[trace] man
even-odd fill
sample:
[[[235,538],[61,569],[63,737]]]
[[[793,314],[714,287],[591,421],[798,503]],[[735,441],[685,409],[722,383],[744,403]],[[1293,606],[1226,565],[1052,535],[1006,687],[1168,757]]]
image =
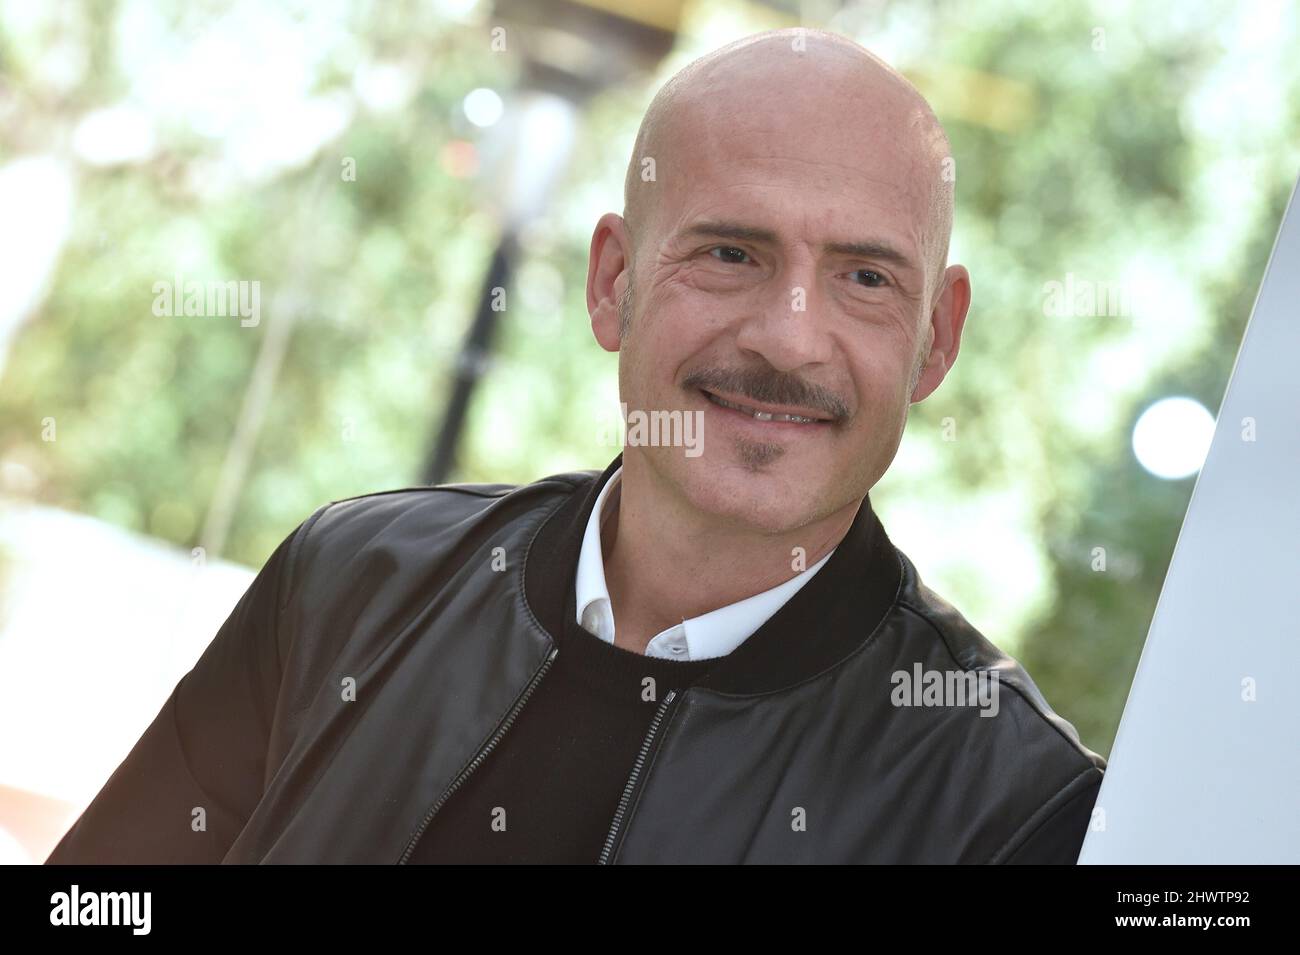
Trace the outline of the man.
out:
[[[586,293],[596,340],[619,355],[620,398],[631,411],[702,423],[699,444],[631,440],[606,470],[558,475],[526,485],[453,485],[378,493],[325,505],[280,545],[211,645],[49,861],[364,862],[1075,862],[1105,765],[1049,707],[1026,673],[927,587],[875,518],[867,494],[894,460],[909,405],[935,391],[955,360],[971,292],[966,269],[946,263],[952,213],[949,143],[927,103],[900,75],[848,39],[801,29],[750,36],[689,65],[660,91],[644,118],[627,173],[624,216],[602,216],[592,239]]]

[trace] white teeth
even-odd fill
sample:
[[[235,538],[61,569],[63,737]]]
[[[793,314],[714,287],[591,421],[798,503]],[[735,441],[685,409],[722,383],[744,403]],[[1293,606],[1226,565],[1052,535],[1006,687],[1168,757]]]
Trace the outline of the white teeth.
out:
[[[765,421],[774,421],[798,423],[813,423],[819,419],[791,414],[765,412],[731,402],[706,392],[706,396],[712,401],[722,406],[748,414],[758,420]]]

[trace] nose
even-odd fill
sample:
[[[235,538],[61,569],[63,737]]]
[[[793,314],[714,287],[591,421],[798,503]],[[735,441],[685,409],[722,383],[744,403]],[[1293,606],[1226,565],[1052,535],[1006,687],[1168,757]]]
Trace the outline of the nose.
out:
[[[828,315],[812,263],[792,261],[760,289],[755,290],[751,313],[744,320],[737,335],[737,347],[762,356],[770,365],[781,371],[792,371],[806,365],[829,362],[834,352],[827,325]]]

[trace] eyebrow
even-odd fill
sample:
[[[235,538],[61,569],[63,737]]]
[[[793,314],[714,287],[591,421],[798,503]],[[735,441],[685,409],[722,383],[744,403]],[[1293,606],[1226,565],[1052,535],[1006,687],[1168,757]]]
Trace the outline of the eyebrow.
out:
[[[724,220],[708,220],[695,223],[683,230],[681,236],[713,237],[771,245],[779,245],[779,238],[772,230]],[[878,239],[857,241],[822,243],[822,252],[883,260],[914,270],[916,266],[910,257],[886,241]]]

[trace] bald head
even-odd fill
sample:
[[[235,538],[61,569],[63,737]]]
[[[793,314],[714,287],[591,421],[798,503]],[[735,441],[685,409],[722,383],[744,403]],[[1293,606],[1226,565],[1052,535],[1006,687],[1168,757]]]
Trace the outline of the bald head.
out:
[[[910,407],[937,389],[955,360],[970,299],[969,273],[961,264],[945,265],[952,215],[951,157],[946,137],[929,105],[902,75],[850,40],[818,30],[782,30],[746,37],[686,66],[657,93],[642,122],[627,175],[623,216],[606,211],[594,225],[588,261],[587,300],[594,336],[603,349],[618,353],[619,397],[625,408],[695,415],[713,436],[698,458],[682,454],[673,442],[627,441],[623,460],[628,499],[670,501],[652,518],[665,529],[672,513],[696,531],[716,527],[766,553],[783,533],[807,535],[819,521],[847,528],[898,450]]]
[[[879,180],[895,187],[918,224],[917,240],[927,269],[927,293],[933,293],[945,269],[953,215],[953,189],[949,142],[932,108],[909,81],[878,57],[846,37],[817,29],[787,28],[745,37],[695,60],[669,79],[652,100],[639,128],[625,180],[624,213],[634,256],[666,214],[671,193],[690,177],[691,162],[727,163],[739,148],[746,156],[772,157],[798,162],[799,147],[814,148],[823,166],[838,167],[848,176]]]

